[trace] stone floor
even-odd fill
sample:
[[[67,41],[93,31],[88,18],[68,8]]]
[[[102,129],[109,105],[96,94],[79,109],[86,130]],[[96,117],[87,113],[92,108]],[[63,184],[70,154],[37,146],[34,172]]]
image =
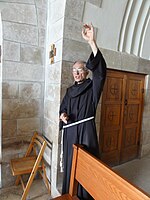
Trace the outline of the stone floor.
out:
[[[126,163],[113,168],[118,173],[137,186],[142,189],[146,192],[150,194],[150,155],[141,159],[136,159],[132,161]],[[50,200],[51,198],[47,191],[47,190],[42,180],[35,180],[31,188],[27,199],[30,200]],[[0,189],[0,200],[20,200],[21,198],[22,189],[21,186],[13,186],[13,187],[2,189]]]
[[[51,198],[42,180],[41,179],[39,180],[34,180],[29,192],[29,195],[27,196],[27,200],[50,200]],[[21,198],[22,193],[22,189],[21,185],[17,186],[14,186],[9,188],[1,189],[0,190],[0,200],[20,200]]]
[[[136,159],[132,161],[126,163],[118,166],[113,169],[118,172],[120,175],[124,177],[129,181],[143,190],[149,194],[150,194],[150,155],[146,156],[141,159]]]

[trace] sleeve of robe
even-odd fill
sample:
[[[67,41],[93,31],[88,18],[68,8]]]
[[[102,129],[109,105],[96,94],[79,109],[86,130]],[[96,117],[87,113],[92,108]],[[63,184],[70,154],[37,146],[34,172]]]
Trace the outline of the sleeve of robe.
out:
[[[64,97],[60,106],[60,109],[59,114],[63,113],[67,113],[68,97],[67,93],[68,94],[67,90],[66,93]],[[59,123],[59,129],[61,130],[63,126],[63,122],[61,120]]]
[[[103,89],[104,84],[106,76],[106,63],[99,49],[98,50],[98,51],[95,57],[94,56],[92,52],[87,62],[87,66],[86,67],[90,70],[92,71],[93,89],[93,102],[96,110],[96,108],[100,98],[101,93]]]

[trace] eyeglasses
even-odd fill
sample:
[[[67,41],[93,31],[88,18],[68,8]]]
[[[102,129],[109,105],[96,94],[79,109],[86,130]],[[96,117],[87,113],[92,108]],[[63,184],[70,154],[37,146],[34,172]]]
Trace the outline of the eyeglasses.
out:
[[[72,71],[74,73],[81,73],[85,71],[83,68],[73,68]]]

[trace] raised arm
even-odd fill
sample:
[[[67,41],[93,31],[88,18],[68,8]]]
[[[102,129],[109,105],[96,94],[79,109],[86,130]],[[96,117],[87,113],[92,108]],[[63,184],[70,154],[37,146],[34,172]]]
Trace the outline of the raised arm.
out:
[[[89,44],[91,48],[94,55],[95,56],[98,50],[96,42],[95,37],[94,29],[92,23],[91,25],[85,24],[83,26],[82,32],[82,36]]]
[[[89,59],[88,60],[87,64],[87,68],[92,71],[92,72],[93,78],[92,76],[93,82],[93,102],[96,108],[102,91],[103,89],[104,84],[106,75],[106,63],[100,51],[97,46],[95,38],[94,29],[92,25],[84,24],[82,31],[82,36],[89,44],[92,50],[92,54],[91,54]]]

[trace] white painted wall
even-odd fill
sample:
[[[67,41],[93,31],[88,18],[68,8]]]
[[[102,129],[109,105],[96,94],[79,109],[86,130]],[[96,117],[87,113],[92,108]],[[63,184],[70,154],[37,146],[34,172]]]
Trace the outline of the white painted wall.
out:
[[[101,6],[101,7],[96,6],[89,2],[85,2],[85,7],[83,15],[83,22],[88,23],[92,22],[97,29],[97,42],[100,47],[116,51],[125,52],[136,55],[149,60],[150,58],[149,48],[150,44],[150,0],[114,0],[116,1],[108,0],[103,0]]]
[[[91,4],[87,2],[85,6],[84,18],[83,19],[84,22],[88,22],[92,21],[93,25],[98,28],[97,37],[97,41],[100,47],[113,50],[117,50],[117,48],[122,21],[126,6],[127,0],[117,0],[113,1],[109,0],[104,0],[102,3],[102,7],[100,8]]]

